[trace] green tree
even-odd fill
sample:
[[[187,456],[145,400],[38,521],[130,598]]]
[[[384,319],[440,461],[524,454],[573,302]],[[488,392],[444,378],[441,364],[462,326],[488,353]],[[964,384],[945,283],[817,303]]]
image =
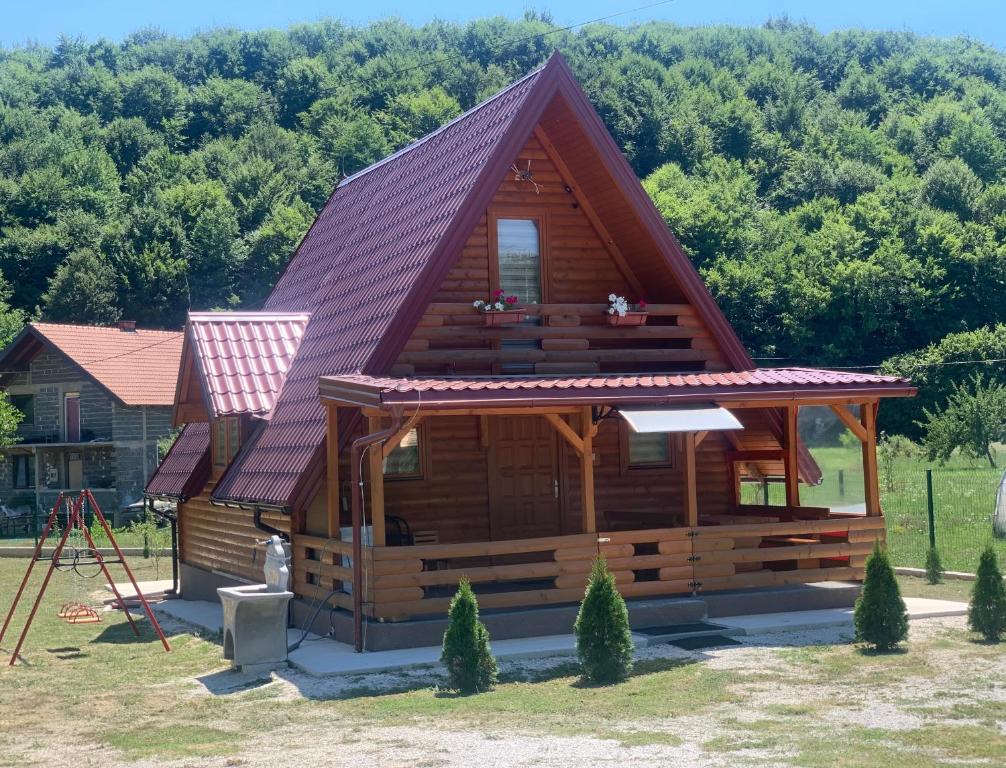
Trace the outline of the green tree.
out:
[[[969,605],[968,624],[971,630],[981,634],[987,642],[998,642],[1006,631],[1006,592],[1001,571],[998,566],[995,553],[991,546],[987,546],[981,554]]]
[[[964,161],[957,157],[945,160],[937,160],[926,172],[922,181],[922,200],[927,204],[955,214],[963,219],[969,219],[974,215],[982,189],[982,182]]]
[[[612,683],[626,678],[632,670],[633,644],[626,605],[616,586],[614,577],[607,569],[604,558],[599,556],[594,563],[574,626],[578,653],[583,677],[589,681],[599,683]]]
[[[879,651],[890,651],[902,643],[908,636],[908,619],[906,606],[902,598],[888,554],[877,542],[866,564],[866,572],[862,592],[855,605],[854,616],[856,640],[871,646]]]
[[[484,624],[480,621],[477,601],[468,579],[462,577],[457,591],[450,604],[447,629],[444,634],[441,660],[447,669],[451,687],[462,693],[469,694],[488,690],[495,685],[498,675],[497,663],[491,652],[488,632]]]
[[[955,385],[942,411],[924,410],[925,421],[922,425],[925,431],[924,445],[929,459],[946,462],[956,450],[971,458],[986,459],[992,468],[996,467],[993,443],[1006,440],[1006,387],[996,382],[986,382],[981,373],[974,375],[969,382]]]
[[[122,315],[117,303],[117,276],[110,262],[93,251],[83,250],[72,253],[57,269],[50,281],[48,289],[42,296],[42,315],[46,320],[98,325],[113,323]]]
[[[0,446],[11,446],[21,441],[17,430],[24,418],[23,413],[11,404],[8,393],[0,390]]]

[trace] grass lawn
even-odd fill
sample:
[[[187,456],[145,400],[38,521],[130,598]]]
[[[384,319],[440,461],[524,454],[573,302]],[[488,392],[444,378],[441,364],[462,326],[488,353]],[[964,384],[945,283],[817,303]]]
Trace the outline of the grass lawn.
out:
[[[242,681],[226,670],[217,641],[173,627],[171,654],[165,654],[149,629],[138,642],[119,615],[112,613],[101,624],[70,627],[54,616],[60,602],[76,595],[77,586],[68,574],[58,574],[25,647],[25,664],[0,670],[0,766],[49,765],[101,766],[138,765],[212,766],[335,765],[576,765],[593,763],[692,766],[882,766],[914,768],[942,765],[1002,765],[1006,759],[1006,657],[1001,648],[972,642],[959,620],[915,623],[908,653],[869,655],[829,634],[802,637],[796,646],[768,643],[689,653],[664,647],[645,649],[630,680],[614,687],[581,686],[572,663],[504,665],[504,680],[494,692],[463,698],[437,689],[438,673],[383,675],[333,682],[288,672],[269,682]],[[26,562],[0,558],[0,602],[8,603]],[[917,579],[901,579],[904,593],[949,596]],[[140,579],[151,577],[151,561],[133,560]],[[7,636],[2,644],[5,660],[16,638]],[[68,744],[67,723],[76,729]]]
[[[991,542],[996,549],[1002,566],[1006,568],[1006,539],[994,540],[991,522],[999,483],[1004,468],[991,468],[986,464],[956,456],[944,466],[920,457],[898,458],[888,465],[880,464],[881,503],[887,520],[888,542],[895,565],[923,567],[929,543],[927,503],[926,468],[933,469],[933,490],[937,545],[945,570],[974,572],[982,548]],[[815,448],[810,449],[824,476],[820,486],[801,486],[801,504],[837,508],[863,504],[863,472],[860,448],[833,447]],[[746,483],[742,492],[747,503],[762,503],[762,487]],[[781,484],[769,484],[769,503],[784,504],[784,490]]]

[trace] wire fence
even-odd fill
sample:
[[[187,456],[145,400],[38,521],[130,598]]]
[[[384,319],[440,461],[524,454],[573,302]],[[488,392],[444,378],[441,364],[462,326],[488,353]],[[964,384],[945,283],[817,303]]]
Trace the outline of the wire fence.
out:
[[[1006,567],[1006,538],[997,537],[995,531],[996,499],[1003,470],[989,467],[934,467],[895,472],[881,480],[881,503],[887,522],[889,550],[896,565],[923,568],[929,546],[934,543],[945,570],[975,572],[982,549],[991,544],[995,550],[1001,566]]]

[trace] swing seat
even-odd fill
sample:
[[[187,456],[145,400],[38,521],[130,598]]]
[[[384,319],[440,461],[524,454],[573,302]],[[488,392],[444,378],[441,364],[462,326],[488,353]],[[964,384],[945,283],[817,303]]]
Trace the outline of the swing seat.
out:
[[[63,618],[69,624],[100,623],[102,620],[97,611],[92,607],[79,604],[71,609]]]
[[[58,618],[66,618],[71,613],[78,610],[81,606],[81,604],[76,602],[67,602],[62,605],[56,614]]]

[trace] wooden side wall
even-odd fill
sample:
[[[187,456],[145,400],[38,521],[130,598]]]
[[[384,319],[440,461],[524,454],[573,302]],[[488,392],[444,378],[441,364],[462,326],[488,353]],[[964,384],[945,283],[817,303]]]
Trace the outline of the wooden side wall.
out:
[[[385,481],[385,514],[403,517],[414,531],[435,530],[442,544],[490,540],[488,484],[488,451],[481,442],[480,419],[474,416],[432,417],[424,421],[429,448],[428,476],[421,480]],[[678,525],[683,508],[683,478],[680,459],[672,468],[622,469],[620,426],[617,421],[603,421],[595,438],[595,492],[598,530],[605,528],[604,512],[662,514],[667,516],[666,525]],[[697,449],[697,471],[699,508],[701,515],[726,513],[730,505],[730,481],[723,453],[727,446],[721,437],[710,434]],[[580,459],[559,439],[564,534],[581,533]]]
[[[179,504],[179,558],[183,563],[207,570],[221,572],[257,582],[263,582],[264,550],[257,542],[266,538],[266,534],[255,527],[253,511],[210,504],[209,497],[214,484],[209,483],[200,495]],[[289,531],[289,518],[278,514],[263,512],[262,521],[283,531]]]

